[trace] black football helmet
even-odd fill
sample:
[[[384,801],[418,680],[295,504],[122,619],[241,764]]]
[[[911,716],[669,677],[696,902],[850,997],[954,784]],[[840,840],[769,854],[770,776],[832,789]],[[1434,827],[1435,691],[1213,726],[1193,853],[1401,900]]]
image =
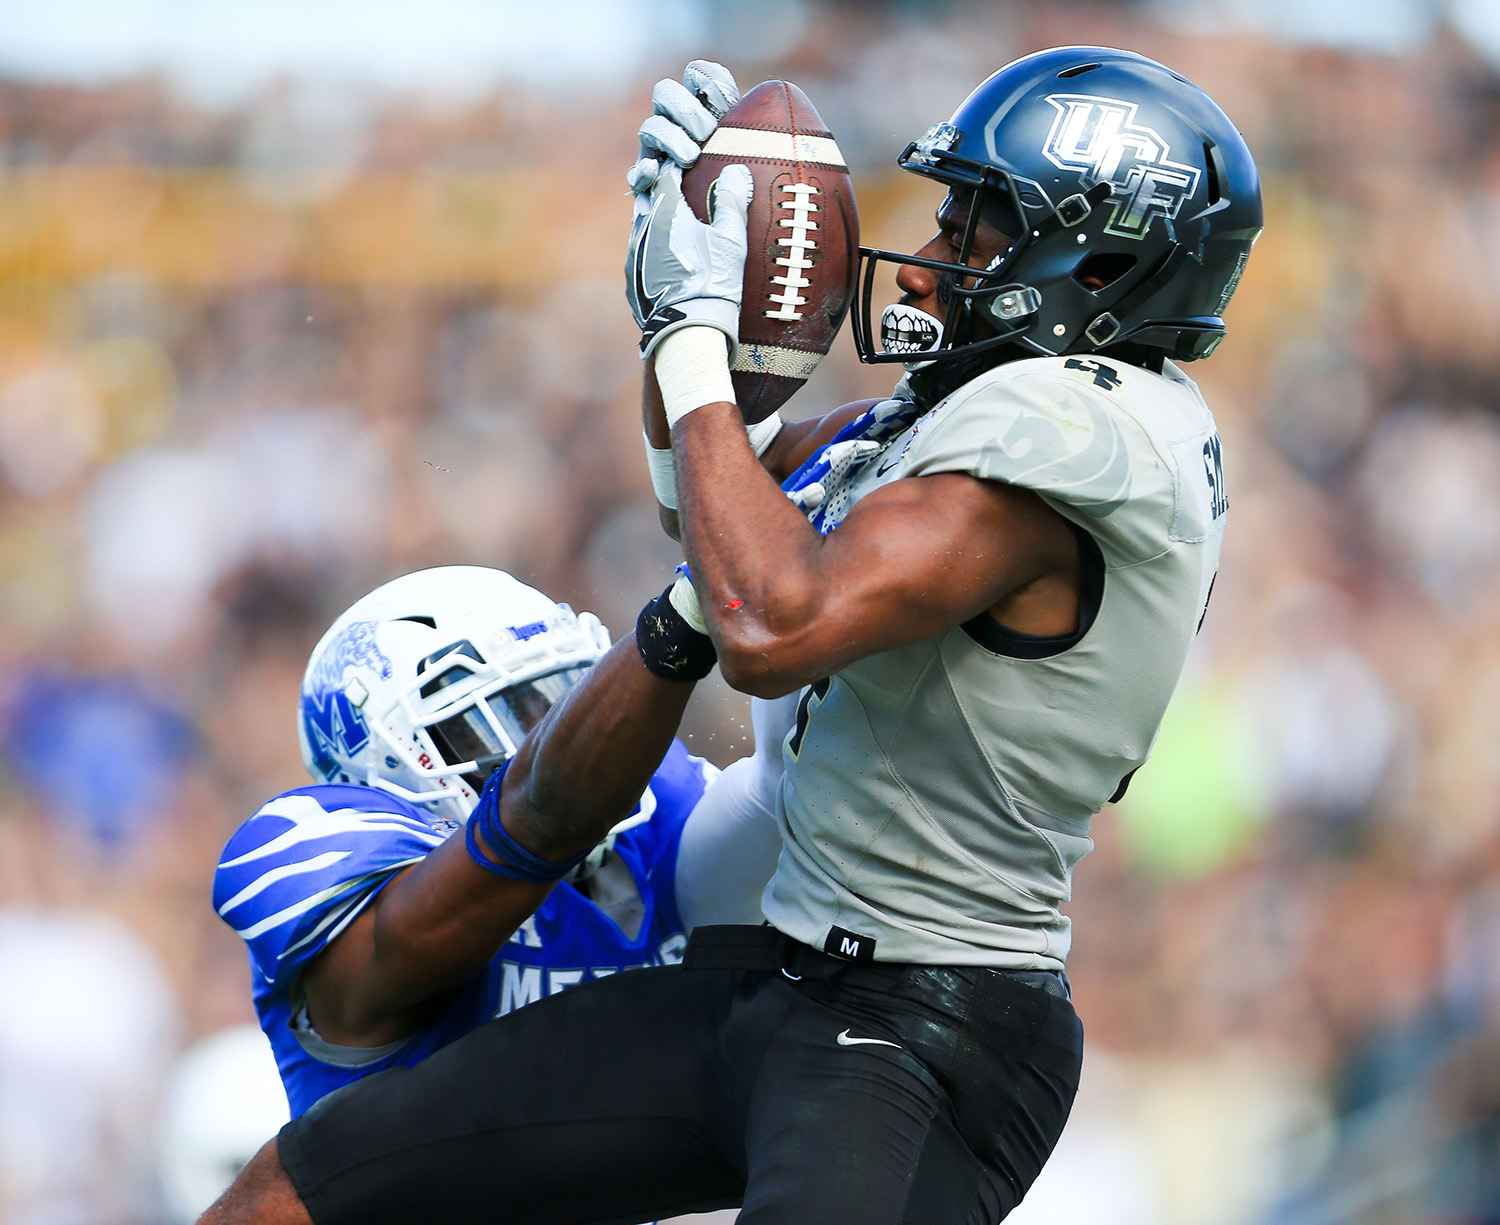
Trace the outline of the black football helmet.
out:
[[[1128,51],[1067,46],[1030,54],[1001,69],[975,89],[948,122],[936,125],[900,155],[898,165],[972,197],[958,264],[862,247],[860,300],[853,324],[861,360],[922,365],[959,359],[969,369],[1009,357],[1092,352],[1128,344],[1180,361],[1210,355],[1226,333],[1222,316],[1264,222],[1259,183],[1253,156],[1231,121],[1202,90],[1165,66]],[[939,296],[949,307],[942,325],[910,307],[887,307],[877,345],[871,328],[872,290],[880,262],[927,267],[944,274]],[[1015,241],[983,271],[966,267],[981,215]]]

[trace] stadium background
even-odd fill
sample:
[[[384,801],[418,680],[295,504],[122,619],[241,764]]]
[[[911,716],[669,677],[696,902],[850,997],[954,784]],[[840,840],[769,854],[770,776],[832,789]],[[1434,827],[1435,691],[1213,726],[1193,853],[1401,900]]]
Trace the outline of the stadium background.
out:
[[[292,714],[305,655],[328,620],[360,592],[408,568],[456,561],[499,565],[623,630],[677,558],[656,531],[636,420],[638,364],[618,276],[629,204],[621,182],[652,81],[701,53],[729,62],[743,85],[782,74],[810,92],[853,164],[867,243],[912,250],[928,233],[934,189],[892,170],[893,154],[1007,58],[1055,42],[1115,43],[1163,59],[1207,88],[1243,128],[1264,172],[1268,228],[1230,313],[1231,339],[1198,376],[1222,421],[1234,514],[1215,602],[1153,762],[1097,825],[1098,849],[1077,875],[1072,976],[1090,1040],[1083,1093],[1060,1152],[1015,1221],[1068,1225],[1469,1225],[1500,1221],[1500,75],[1500,17],[1486,0],[1235,0],[1117,4],[630,0],[236,3],[226,0],[57,0],[0,12],[0,1096],[0,1221],[7,1225],[134,1225],[173,1219],[157,1164],[185,1050],[250,1016],[243,951],[207,905],[210,869],[229,831],[268,795],[302,780]],[[688,745],[722,764],[746,748],[744,705],[717,682],[694,700]],[[883,390],[888,376],[859,366],[843,337],[793,415]],[[220,1124],[176,1121],[178,1150],[250,1114],[249,1098],[219,1090]]]

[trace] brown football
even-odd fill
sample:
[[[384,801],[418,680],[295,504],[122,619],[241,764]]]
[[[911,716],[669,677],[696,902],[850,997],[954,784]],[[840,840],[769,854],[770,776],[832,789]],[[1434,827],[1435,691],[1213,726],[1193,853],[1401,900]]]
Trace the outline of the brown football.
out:
[[[739,350],[731,370],[738,403],[746,423],[759,422],[781,406],[806,380],[830,348],[852,300],[858,264],[859,226],[851,177],[835,141],[804,92],[787,81],[768,81],[754,87],[726,114],[683,179],[684,195],[700,219],[706,220],[706,193],[726,165],[747,165],[755,184],[748,216],[749,243],[739,328]]]

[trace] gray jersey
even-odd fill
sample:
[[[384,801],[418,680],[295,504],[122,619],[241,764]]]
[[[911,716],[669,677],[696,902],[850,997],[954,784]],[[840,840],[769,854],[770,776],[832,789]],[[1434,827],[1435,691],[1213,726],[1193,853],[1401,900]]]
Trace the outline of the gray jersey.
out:
[[[1219,441],[1211,414],[1193,383],[1168,364],[1164,376],[1108,359],[1040,358],[1004,364],[971,381],[877,450],[867,449],[823,496],[840,518],[858,498],[895,479],[959,471],[1031,489],[1095,540],[1104,559],[1104,588],[1094,623],[1076,645],[1047,659],[1003,655],[979,622],[860,660],[807,691],[787,747],[781,809],[784,848],[763,902],[767,919],[796,939],[830,951],[890,961],[1060,969],[1070,943],[1069,921],[1058,908],[1069,899],[1073,866],[1092,848],[1089,819],[1147,756],[1204,610],[1218,559],[1225,509]]]

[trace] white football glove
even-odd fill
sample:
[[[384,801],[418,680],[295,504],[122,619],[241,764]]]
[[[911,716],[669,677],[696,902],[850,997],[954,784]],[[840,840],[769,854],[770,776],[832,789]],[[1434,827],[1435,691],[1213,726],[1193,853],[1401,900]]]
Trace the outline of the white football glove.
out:
[[[659,80],[653,91],[654,114],[640,127],[640,156],[625,177],[632,192],[638,195],[649,191],[667,160],[684,169],[696,162],[702,146],[725,113],[739,101],[740,93],[732,75],[723,65],[707,60],[693,60],[685,68],[682,85],[670,79]]]
[[[663,163],[650,190],[637,196],[625,271],[627,297],[642,333],[642,357],[648,356],[664,336],[682,327],[702,323],[716,328],[728,338],[731,360],[736,348],[747,246],[747,210],[755,188],[747,166],[727,165],[708,192],[709,223],[699,222],[681,191],[682,170],[671,160]]]

